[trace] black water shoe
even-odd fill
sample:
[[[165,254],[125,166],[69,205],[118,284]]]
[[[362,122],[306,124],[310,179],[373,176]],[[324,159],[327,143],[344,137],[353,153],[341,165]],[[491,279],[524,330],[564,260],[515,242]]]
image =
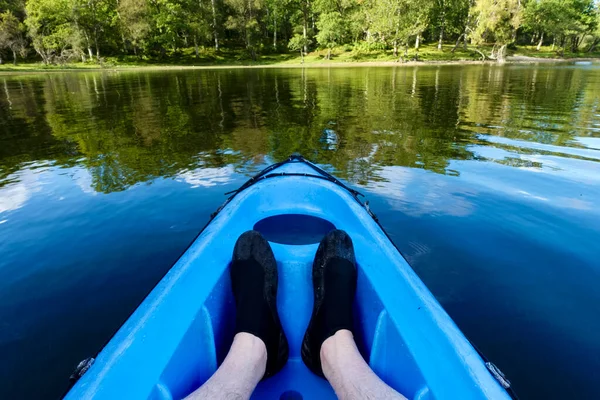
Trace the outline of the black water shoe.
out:
[[[325,236],[318,248],[313,265],[313,271],[314,303],[312,316],[303,340],[301,351],[303,361],[312,372],[323,377],[320,355],[320,350],[324,341],[341,329],[353,330],[352,306],[356,291],[357,273],[353,244],[351,239],[347,233],[341,230],[333,230]]]
[[[236,305],[236,333],[243,332],[253,334],[262,340],[265,344],[267,352],[267,363],[264,378],[274,375],[284,366],[288,358],[288,343],[281,325],[276,305],[278,282],[277,264],[271,248],[266,239],[258,231],[247,231],[241,235],[235,244],[230,272],[233,292]]]

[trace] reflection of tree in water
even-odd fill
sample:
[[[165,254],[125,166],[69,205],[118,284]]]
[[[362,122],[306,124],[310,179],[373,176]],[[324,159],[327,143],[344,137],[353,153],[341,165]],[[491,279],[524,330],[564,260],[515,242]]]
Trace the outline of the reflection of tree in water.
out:
[[[23,164],[39,160],[52,159],[66,159],[72,156],[75,149],[67,144],[56,141],[46,122],[45,115],[43,110],[44,94],[40,89],[39,80],[31,77],[24,77],[18,80],[10,79],[6,77],[0,77],[0,187],[9,182],[7,177],[20,169]]]
[[[588,75],[577,69],[472,67],[306,69],[272,70],[268,69],[140,73],[89,73],[50,75],[3,80],[0,109],[0,183],[27,161],[46,160],[67,166],[78,163],[87,167],[92,175],[94,189],[101,192],[119,191],[137,183],[160,177],[173,177],[185,170],[232,164],[238,172],[251,173],[266,162],[284,159],[291,153],[298,152],[319,163],[331,165],[341,177],[360,183],[377,180],[379,167],[393,165],[427,169],[439,173],[456,173],[449,169],[449,161],[477,158],[470,149],[470,144],[482,144],[481,134],[560,145],[573,145],[572,137],[591,125],[597,112],[597,96],[587,83]],[[504,165],[519,165],[523,163],[507,160]]]

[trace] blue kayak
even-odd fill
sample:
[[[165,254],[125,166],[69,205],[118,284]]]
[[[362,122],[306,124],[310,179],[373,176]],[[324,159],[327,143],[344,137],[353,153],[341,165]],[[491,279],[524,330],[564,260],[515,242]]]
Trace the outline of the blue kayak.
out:
[[[77,376],[81,376],[67,395],[66,399],[178,399],[186,396],[208,379],[225,357],[234,334],[235,310],[228,269],[236,239],[245,231],[255,229],[268,239],[278,262],[279,274],[278,304],[280,319],[289,342],[289,360],[281,372],[260,382],[252,398],[279,399],[326,399],[336,397],[327,381],[311,373],[302,361],[300,353],[301,343],[312,312],[312,262],[320,240],[333,228],[345,230],[353,240],[359,274],[356,299],[354,307],[356,343],[372,369],[388,384],[410,399],[509,399],[509,383],[492,363],[487,363],[465,337],[397,250],[370,211],[359,199],[358,193],[300,156],[292,156],[287,160],[269,167],[234,192],[192,244],[94,360],[81,363]]]

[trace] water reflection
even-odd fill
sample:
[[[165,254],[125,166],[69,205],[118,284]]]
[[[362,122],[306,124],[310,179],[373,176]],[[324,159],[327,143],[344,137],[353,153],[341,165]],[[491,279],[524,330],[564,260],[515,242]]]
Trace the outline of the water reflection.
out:
[[[299,152],[318,162],[332,165],[343,178],[360,183],[384,179],[376,166],[401,166],[421,168],[444,174],[458,174],[448,166],[451,160],[480,159],[482,152],[473,152],[473,144],[509,150],[512,155],[493,159],[506,165],[544,168],[541,161],[532,162],[525,156],[557,153],[561,156],[597,160],[598,98],[595,89],[599,77],[598,73],[570,68],[489,67],[436,68],[348,69],[199,71],[182,73],[155,73],[53,74],[2,79],[4,95],[0,100],[0,185],[9,183],[8,177],[28,162],[41,160],[62,166],[83,165],[91,172],[94,191],[110,193],[159,177],[170,177],[199,168],[233,165],[235,169],[263,161],[265,155],[277,161],[294,152]]]

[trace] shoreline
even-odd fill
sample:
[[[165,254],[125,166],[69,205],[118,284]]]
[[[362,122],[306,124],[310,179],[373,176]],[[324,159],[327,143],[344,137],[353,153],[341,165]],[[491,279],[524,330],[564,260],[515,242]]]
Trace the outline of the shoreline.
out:
[[[22,64],[15,67],[11,65],[7,67],[0,66],[0,75],[55,73],[76,72],[114,72],[137,71],[168,70],[198,70],[221,69],[256,69],[269,68],[274,69],[278,68],[283,69],[316,68],[393,67],[436,66],[459,65],[485,65],[500,66],[505,65],[551,63],[590,62],[600,62],[600,58],[591,57],[581,58],[550,58],[519,56],[509,56],[504,64],[500,64],[493,60],[440,60],[397,62],[399,61],[327,61],[304,63],[281,62],[273,63],[240,64],[188,65],[174,65],[170,64],[158,65],[122,65],[89,67],[85,66],[52,67],[46,68],[42,65]],[[23,69],[23,65],[28,66]]]

